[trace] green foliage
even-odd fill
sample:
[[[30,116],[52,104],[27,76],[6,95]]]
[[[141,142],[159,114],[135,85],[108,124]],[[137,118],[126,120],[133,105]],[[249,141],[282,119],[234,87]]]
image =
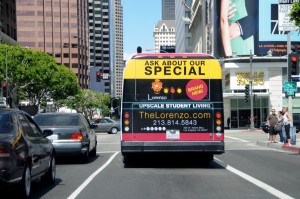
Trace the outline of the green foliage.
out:
[[[292,9],[290,13],[290,21],[294,21],[296,26],[300,27],[300,2],[298,1],[296,2],[294,1]]]
[[[96,113],[98,109],[102,109],[105,115],[109,113],[109,110],[108,105],[110,102],[110,96],[106,93],[102,93],[96,92],[86,89],[82,89],[78,94],[73,97],[70,97],[64,101],[68,108],[74,109],[78,112],[81,112],[86,116],[91,119]]]
[[[10,46],[2,44],[0,47],[0,80],[3,81],[6,79],[6,67],[7,69],[9,96],[13,101],[13,107],[16,107],[18,103],[17,99],[28,99],[32,105],[39,105],[42,100],[47,97],[56,100],[64,99],[68,96],[77,94],[80,90],[75,73],[63,66],[58,65],[53,57],[43,52],[20,46]]]

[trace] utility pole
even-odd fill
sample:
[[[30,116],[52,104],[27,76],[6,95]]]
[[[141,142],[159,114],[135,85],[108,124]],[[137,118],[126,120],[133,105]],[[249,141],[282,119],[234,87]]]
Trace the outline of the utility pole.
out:
[[[252,60],[253,56],[252,54],[252,50],[250,50],[250,75],[249,79],[250,87],[250,107],[251,111],[250,116],[250,130],[255,130],[254,123],[253,102],[253,86],[252,82],[253,84],[252,65]]]

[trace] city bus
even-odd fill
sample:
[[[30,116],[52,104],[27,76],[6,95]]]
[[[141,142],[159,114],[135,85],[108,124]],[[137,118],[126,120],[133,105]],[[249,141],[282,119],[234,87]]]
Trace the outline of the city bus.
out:
[[[203,159],[211,161],[214,154],[220,154],[224,153],[224,119],[222,85],[222,69],[217,59],[208,54],[188,53],[137,53],[128,60],[123,73],[123,94],[121,106],[121,151],[124,163],[128,160],[130,156],[135,154],[160,153],[177,153],[192,154],[199,153]]]

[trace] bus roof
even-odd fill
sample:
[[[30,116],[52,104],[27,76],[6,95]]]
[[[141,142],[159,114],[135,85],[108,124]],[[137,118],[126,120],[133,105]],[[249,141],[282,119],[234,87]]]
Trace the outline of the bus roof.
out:
[[[214,59],[216,58],[211,55],[203,53],[139,53],[132,56],[131,59],[152,59],[169,58],[181,59],[190,58],[197,58],[195,59],[203,58],[210,59]]]

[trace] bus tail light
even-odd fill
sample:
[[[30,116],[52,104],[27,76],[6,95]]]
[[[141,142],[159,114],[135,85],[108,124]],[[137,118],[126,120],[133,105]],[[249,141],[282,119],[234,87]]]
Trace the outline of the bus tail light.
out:
[[[125,112],[124,114],[124,118],[126,119],[123,120],[124,128],[125,131],[129,131],[130,116],[129,112]]]
[[[217,135],[221,134],[220,133],[220,131],[224,130],[222,128],[222,122],[221,117],[222,119],[222,114],[219,112],[218,111],[215,115],[216,119],[215,120]]]
[[[125,112],[124,116],[127,120],[129,117],[129,113],[127,112]]]

